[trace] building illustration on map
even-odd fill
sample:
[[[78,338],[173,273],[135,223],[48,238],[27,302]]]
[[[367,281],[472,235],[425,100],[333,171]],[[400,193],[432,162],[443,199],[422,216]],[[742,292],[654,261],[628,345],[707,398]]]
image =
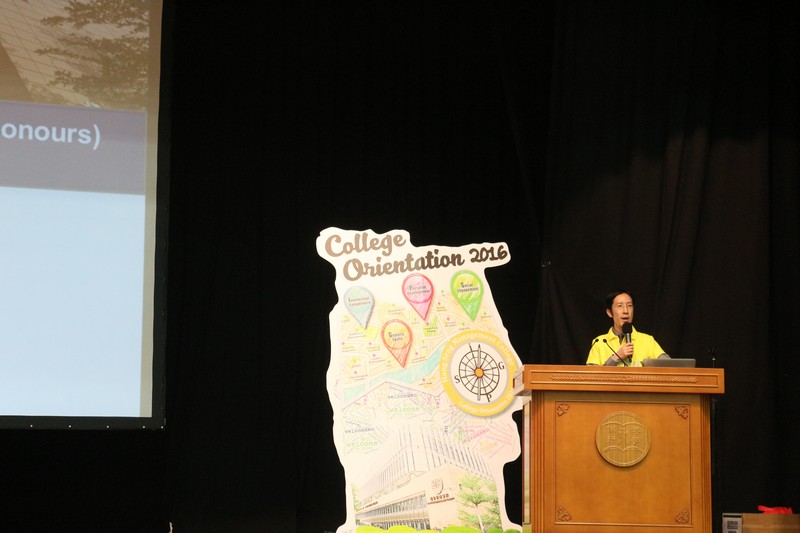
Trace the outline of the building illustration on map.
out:
[[[356,523],[386,528],[395,525],[406,525],[419,529],[440,529],[452,523],[452,517],[457,516],[460,509],[457,497],[462,488],[462,480],[471,477],[489,487],[492,483],[492,474],[484,458],[457,438],[423,426],[402,426],[381,449],[376,462],[365,470],[371,476],[362,484],[357,484],[356,493],[364,496],[356,502]]]
[[[384,234],[330,228],[322,232],[317,242],[318,253],[335,266],[338,303],[330,314],[331,358],[328,370],[328,392],[334,414],[334,441],[345,472],[347,509],[347,521],[337,533],[357,533],[359,526],[388,527],[401,524],[419,531],[458,525],[477,529],[520,529],[507,519],[504,504],[503,466],[519,455],[519,434],[511,414],[523,406],[512,390],[513,374],[522,363],[511,347],[482,272],[485,268],[503,265],[511,259],[504,243],[488,243],[453,248],[437,246],[413,247],[407,232],[396,230]]]

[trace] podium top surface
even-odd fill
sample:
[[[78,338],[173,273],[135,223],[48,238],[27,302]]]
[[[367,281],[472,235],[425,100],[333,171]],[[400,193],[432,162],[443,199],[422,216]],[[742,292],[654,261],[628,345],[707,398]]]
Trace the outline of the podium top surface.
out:
[[[647,367],[616,367],[573,365],[542,365],[528,364],[517,372],[514,378],[514,394],[519,395],[526,395],[533,391],[588,391],[713,394],[724,394],[724,370],[717,368],[669,368]]]

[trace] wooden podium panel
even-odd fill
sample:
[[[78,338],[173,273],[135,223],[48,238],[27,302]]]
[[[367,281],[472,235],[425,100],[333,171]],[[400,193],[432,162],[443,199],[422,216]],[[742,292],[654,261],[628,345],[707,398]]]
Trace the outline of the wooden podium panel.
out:
[[[638,533],[711,532],[711,478],[709,394],[724,393],[724,375],[722,369],[684,369],[527,365],[515,377],[515,394],[530,396],[530,402],[525,405],[523,426],[523,528],[533,533],[573,533],[634,531]]]

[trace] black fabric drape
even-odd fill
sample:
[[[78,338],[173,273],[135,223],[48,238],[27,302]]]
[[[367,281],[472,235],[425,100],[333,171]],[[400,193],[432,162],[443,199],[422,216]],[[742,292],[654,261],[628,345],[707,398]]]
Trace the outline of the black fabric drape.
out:
[[[794,12],[750,3],[735,5],[700,2],[566,2],[556,3],[554,49],[540,303],[533,351],[545,362],[583,363],[592,338],[610,327],[602,307],[604,294],[617,287],[628,288],[636,297],[636,327],[653,334],[672,356],[695,357],[700,365],[725,367],[727,395],[719,402],[715,426],[717,511],[756,512],[757,504],[797,506],[798,461],[791,451],[798,436],[796,392],[789,382],[797,364],[791,352],[791,332],[797,331],[797,107],[797,20]]]
[[[538,62],[549,60],[547,35],[527,31],[550,21],[546,8],[489,6],[478,1],[461,3],[360,3],[339,5],[311,2],[253,7],[236,13],[178,3],[175,14],[170,256],[170,358],[168,507],[176,532],[263,531],[333,532],[345,520],[345,482],[332,437],[332,416],[325,379],[330,356],[328,314],[335,304],[334,271],[315,251],[315,238],[324,227],[409,231],[414,244],[460,245],[475,242],[506,242],[514,259],[500,271],[486,274],[513,343],[524,357],[530,339],[538,285],[528,266],[538,260],[539,226],[534,204],[541,201],[539,176],[543,168],[546,100],[536,94],[549,88]],[[519,517],[520,492],[512,489],[508,496],[509,515]],[[520,480],[518,464],[508,468],[510,480]]]
[[[332,531],[344,521],[344,478],[332,439],[332,415],[324,381],[330,355],[328,315],[336,300],[333,270],[315,252],[315,238],[324,227],[409,231],[415,245],[506,241],[513,257],[509,265],[485,273],[513,345],[525,363],[583,363],[592,337],[609,326],[601,305],[606,291],[626,286],[637,296],[636,326],[653,334],[670,353],[726,368],[727,392],[715,405],[715,526],[720,512],[754,511],[757,504],[800,506],[800,469],[797,457],[800,358],[794,354],[800,318],[798,286],[799,77],[798,14],[789,3],[683,1],[409,2],[230,2],[167,0],[164,65],[170,127],[159,149],[168,154],[170,202],[159,211],[169,215],[166,430],[140,433],[7,432],[0,439],[0,454],[9,462],[0,526],[29,531],[165,531],[168,518],[178,533]],[[507,510],[519,522],[521,497],[518,463],[507,467]]]

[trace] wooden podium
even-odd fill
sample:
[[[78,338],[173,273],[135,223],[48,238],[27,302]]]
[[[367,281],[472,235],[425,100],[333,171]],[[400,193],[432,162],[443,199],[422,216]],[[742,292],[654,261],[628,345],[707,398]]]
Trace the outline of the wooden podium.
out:
[[[523,411],[523,531],[534,533],[620,533],[712,533],[711,489],[710,408],[709,395],[724,393],[724,373],[723,369],[526,365],[515,376],[515,395],[531,396]]]

